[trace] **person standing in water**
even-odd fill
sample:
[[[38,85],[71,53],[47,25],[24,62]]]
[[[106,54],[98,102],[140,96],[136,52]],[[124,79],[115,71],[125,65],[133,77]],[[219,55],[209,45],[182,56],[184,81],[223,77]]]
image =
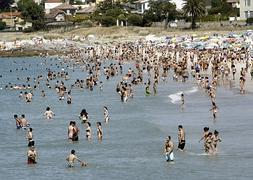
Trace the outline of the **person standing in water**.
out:
[[[109,119],[109,114],[108,109],[105,105],[103,109],[104,109],[104,119],[105,123],[108,123],[110,118]]]
[[[35,146],[32,146],[28,149],[27,154],[27,158],[28,156],[27,163],[30,164],[36,164],[37,163],[36,159],[37,161],[37,152],[34,147]]]
[[[87,122],[86,125],[86,137],[88,141],[91,141],[92,137],[92,133],[91,126],[90,122]]]
[[[34,130],[31,128],[30,127],[27,133],[26,137],[28,141],[28,147],[34,146],[33,133],[32,131]]]
[[[20,118],[19,119],[18,114],[17,116],[15,113],[14,118],[16,122],[16,127],[17,129],[21,129],[22,128],[22,124]]]
[[[212,139],[212,144],[213,154],[217,154],[218,150],[217,146],[219,141],[220,143],[221,141],[221,140],[219,136],[219,132],[216,130],[215,130],[211,139]]]
[[[212,102],[212,108],[209,110],[212,111],[213,118],[216,119],[217,116],[216,115],[218,111],[218,108],[215,102]]]
[[[101,122],[97,122],[97,137],[99,141],[102,141],[103,134]]]
[[[179,125],[178,128],[178,150],[183,151],[185,146],[185,132],[182,125]]]
[[[49,108],[51,107],[47,107],[45,112],[44,115],[46,118],[47,119],[52,119],[53,116],[55,116],[54,112]]]
[[[171,139],[171,136],[168,136],[166,140],[164,149],[166,160],[167,162],[172,161],[174,161],[174,156],[173,151],[174,145]]]
[[[70,168],[74,167],[75,160],[76,161],[77,161],[81,163],[81,166],[87,166],[87,163],[84,162],[79,159],[75,154],[75,150],[71,150],[71,153],[67,156],[66,160],[68,163],[68,167],[72,167]]]
[[[209,132],[209,127],[204,127],[203,132],[204,130],[203,135],[199,141],[200,143],[203,139],[204,141],[204,147],[205,153],[207,151],[207,147],[206,140],[208,136]]]

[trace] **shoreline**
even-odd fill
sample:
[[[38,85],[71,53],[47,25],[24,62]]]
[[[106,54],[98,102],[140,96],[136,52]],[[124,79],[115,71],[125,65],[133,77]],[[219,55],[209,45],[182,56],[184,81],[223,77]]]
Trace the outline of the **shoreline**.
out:
[[[143,41],[148,44],[150,38],[154,38],[154,42],[159,44],[167,43],[166,38],[175,38],[189,37],[193,36],[200,42],[204,43],[205,41],[199,40],[203,37],[213,37],[214,34],[218,34],[219,36],[224,37],[230,33],[234,33],[238,35],[245,33],[248,30],[242,29],[240,30],[236,29],[233,31],[220,29],[220,31],[198,29],[194,31],[190,30],[186,30],[172,29],[164,30],[163,28],[153,27],[146,28],[140,27],[94,27],[90,28],[78,28],[68,32],[57,32],[57,30],[48,32],[23,33],[19,32],[9,33],[1,33],[0,48],[0,57],[27,57],[43,55],[45,54],[50,55],[60,55],[69,51],[71,52],[73,49],[81,49],[85,46],[93,46],[118,43]],[[174,42],[171,42],[168,44],[173,44]],[[6,48],[2,47],[6,46]],[[174,43],[177,44],[178,42]]]

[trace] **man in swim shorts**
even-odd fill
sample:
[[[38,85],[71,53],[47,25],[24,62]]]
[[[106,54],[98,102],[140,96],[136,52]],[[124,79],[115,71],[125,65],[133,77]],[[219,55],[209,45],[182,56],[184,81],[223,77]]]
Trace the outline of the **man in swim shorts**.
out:
[[[180,151],[184,151],[183,150],[185,146],[185,132],[182,125],[179,125],[178,128],[178,142],[179,140],[178,144],[178,148]]]
[[[172,161],[174,161],[174,157],[173,150],[174,146],[172,140],[171,141],[171,136],[168,136],[165,143],[164,153],[165,151],[166,160],[167,162]]]

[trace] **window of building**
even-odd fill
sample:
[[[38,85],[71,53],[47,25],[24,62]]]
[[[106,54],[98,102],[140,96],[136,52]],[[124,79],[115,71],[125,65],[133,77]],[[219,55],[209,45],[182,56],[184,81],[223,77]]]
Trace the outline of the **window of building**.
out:
[[[253,17],[253,11],[250,11],[250,17]]]
[[[251,6],[251,0],[247,0],[247,6]]]
[[[248,11],[243,12],[245,13],[245,17],[247,20],[248,16]]]

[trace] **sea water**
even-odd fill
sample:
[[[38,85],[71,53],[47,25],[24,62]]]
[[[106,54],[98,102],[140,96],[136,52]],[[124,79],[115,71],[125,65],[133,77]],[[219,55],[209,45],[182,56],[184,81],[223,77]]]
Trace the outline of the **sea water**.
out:
[[[173,81],[171,72],[166,83],[160,82],[157,95],[145,96],[145,85],[134,86],[134,99],[130,98],[127,103],[121,103],[119,95],[115,92],[116,84],[121,77],[114,77],[107,81],[103,75],[101,79],[105,84],[102,92],[96,86],[93,91],[72,89],[72,104],[68,105],[65,101],[59,101],[54,89],[50,90],[45,87],[45,81],[41,82],[41,87],[35,91],[32,103],[26,103],[18,97],[20,90],[5,90],[4,86],[10,82],[20,84],[25,83],[25,78],[29,76],[33,78],[39,75],[47,76],[46,67],[59,72],[63,68],[69,72],[71,79],[66,82],[67,86],[73,83],[77,78],[83,79],[87,76],[87,72],[77,69],[68,69],[67,64],[58,67],[60,60],[48,60],[45,65],[43,58],[0,58],[0,65],[0,89],[0,147],[1,151],[0,180],[29,179],[106,179],[141,179],[145,180],[162,179],[190,179],[194,180],[211,179],[253,179],[253,173],[253,137],[253,122],[252,118],[253,94],[249,91],[244,95],[239,95],[237,83],[231,88],[219,87],[217,91],[217,103],[219,110],[216,121],[212,119],[210,100],[202,89],[199,89],[192,77],[185,83]],[[38,152],[38,165],[26,165],[27,140],[25,138],[26,130],[16,130],[13,114],[25,114],[34,131],[35,146]],[[165,138],[170,134],[176,148],[177,144],[177,127],[180,123],[186,131],[186,145],[185,152],[174,151],[175,160],[174,164],[166,162],[163,152]],[[208,156],[203,153],[203,144],[198,142],[205,126],[209,126],[211,131],[218,130],[222,139],[218,154],[214,156]],[[83,108],[87,110],[92,127],[93,135],[92,141],[88,142],[85,137],[85,129],[77,117]],[[99,121],[103,122],[103,105],[108,106],[110,121],[108,125],[102,124],[104,134],[102,143],[97,141],[95,123]],[[88,167],[81,167],[77,162],[75,168],[67,168],[65,160],[71,149],[75,149],[79,158],[88,162]],[[80,129],[79,142],[71,144],[67,139],[67,129],[70,120],[75,120]],[[43,113],[48,105],[56,114],[52,120],[47,120],[43,117]],[[185,105],[183,110],[175,100],[182,91],[185,95]],[[40,97],[41,89],[45,90],[46,98]],[[124,68],[124,72],[134,65],[128,63]],[[23,67],[23,71],[19,70]]]

